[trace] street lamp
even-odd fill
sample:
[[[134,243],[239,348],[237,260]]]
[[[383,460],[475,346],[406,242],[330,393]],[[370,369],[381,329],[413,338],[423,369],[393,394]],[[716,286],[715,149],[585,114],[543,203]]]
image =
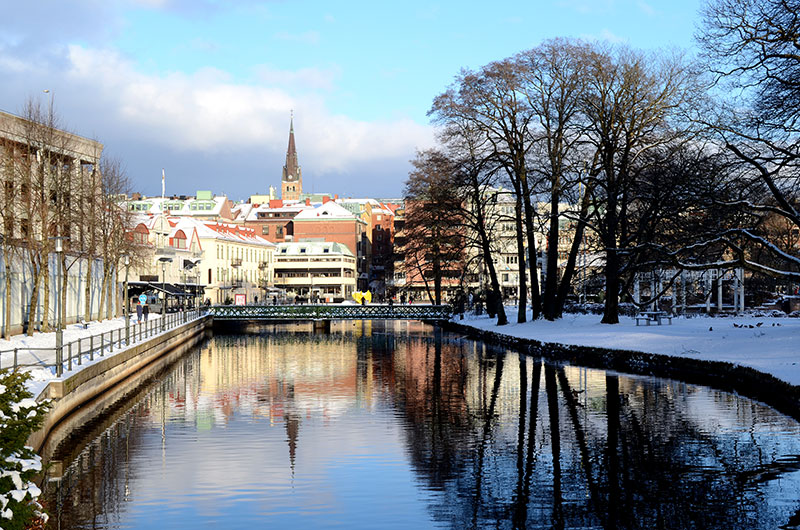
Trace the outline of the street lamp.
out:
[[[199,284],[200,276],[199,259],[195,266],[196,281],[195,288],[196,309],[198,312],[199,317],[200,302],[199,294]]]
[[[163,298],[161,311],[162,315],[161,322],[161,330],[164,331],[165,329],[166,307],[167,300],[165,284],[166,264],[172,262],[172,258],[166,257],[160,257],[159,260],[162,266],[162,294]]]
[[[124,296],[124,300],[123,313],[125,321],[125,326],[126,346],[130,345],[129,315],[129,308],[128,283],[130,259],[129,255],[123,255],[123,263],[125,267]]]
[[[56,373],[57,377],[61,377],[63,373],[63,305],[61,297],[62,285],[61,287],[63,273],[62,266],[63,240],[70,239],[65,236],[57,236],[50,238],[54,240],[58,264],[58,289],[57,293],[58,305],[56,335],[55,334],[56,344]]]

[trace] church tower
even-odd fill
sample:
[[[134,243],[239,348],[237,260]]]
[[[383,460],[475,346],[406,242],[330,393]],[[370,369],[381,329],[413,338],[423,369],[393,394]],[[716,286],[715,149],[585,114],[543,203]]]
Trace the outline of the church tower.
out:
[[[293,127],[293,115],[290,122],[290,127],[289,140],[285,164],[282,171],[281,190],[281,198],[284,200],[299,200],[302,189],[302,178],[301,169],[298,163]]]

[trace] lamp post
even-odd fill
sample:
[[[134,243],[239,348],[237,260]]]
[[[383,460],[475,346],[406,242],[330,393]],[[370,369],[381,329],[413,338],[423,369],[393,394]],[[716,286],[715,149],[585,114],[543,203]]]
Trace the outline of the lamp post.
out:
[[[63,240],[69,238],[64,236],[57,236],[52,238],[54,241],[58,264],[58,283],[57,298],[58,304],[56,334],[55,333],[56,347],[56,373],[57,377],[61,377],[63,373],[63,305],[61,297],[61,286],[63,273],[62,266]]]
[[[125,326],[126,346],[130,346],[129,314],[129,310],[128,282],[129,272],[130,258],[127,254],[123,256],[123,263],[125,267],[124,296],[124,300],[123,313],[125,321]]]
[[[200,277],[199,260],[195,265],[196,282],[195,289],[196,309],[198,312],[199,317],[200,302],[199,293],[199,283]]]
[[[172,258],[166,257],[162,257],[158,259],[162,265],[162,294],[163,298],[161,311],[162,315],[161,322],[161,330],[164,331],[165,329],[166,306],[167,300],[165,285],[166,264],[172,262]]]

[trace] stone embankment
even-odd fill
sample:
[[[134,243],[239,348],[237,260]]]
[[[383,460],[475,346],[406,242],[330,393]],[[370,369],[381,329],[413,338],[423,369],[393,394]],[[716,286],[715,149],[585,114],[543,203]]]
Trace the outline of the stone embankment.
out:
[[[89,365],[67,377],[49,382],[36,399],[51,399],[53,405],[47,416],[43,427],[29,437],[27,444],[41,454],[46,461],[59,442],[71,433],[99,417],[120,399],[119,393],[109,392],[132,378],[140,377],[145,372],[151,373],[154,369],[171,364],[187,351],[206,338],[211,332],[212,317],[204,316],[160,334]]]

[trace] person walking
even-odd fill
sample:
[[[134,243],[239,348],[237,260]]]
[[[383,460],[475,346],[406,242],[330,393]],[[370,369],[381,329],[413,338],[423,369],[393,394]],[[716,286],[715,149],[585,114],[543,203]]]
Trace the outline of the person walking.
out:
[[[143,314],[144,322],[146,322],[148,321],[149,311],[149,305],[144,305],[143,310]]]
[[[139,323],[142,321],[143,311],[143,307],[141,303],[142,302],[137,302],[136,310],[137,318],[137,323]]]

